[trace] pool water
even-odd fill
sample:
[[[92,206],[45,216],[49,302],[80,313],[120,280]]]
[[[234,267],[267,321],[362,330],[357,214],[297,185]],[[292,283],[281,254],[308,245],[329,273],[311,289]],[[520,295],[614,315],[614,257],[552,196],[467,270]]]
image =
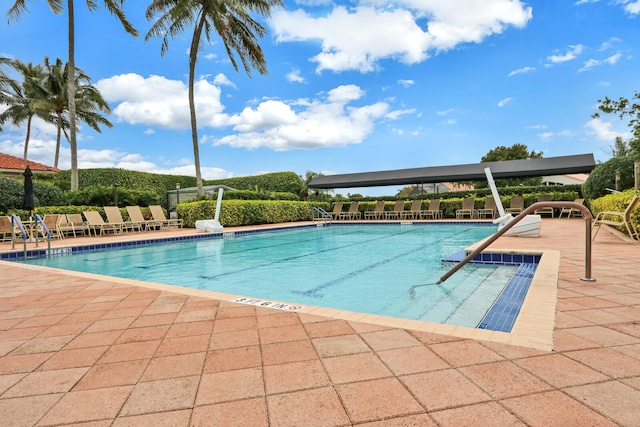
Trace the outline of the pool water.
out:
[[[332,225],[239,235],[225,234],[224,238],[201,239],[97,251],[29,260],[25,263],[221,292],[271,300],[464,326],[476,327],[517,270],[517,266],[468,264],[442,284],[434,284],[452,266],[440,260],[494,233],[496,226],[469,224],[446,224]]]

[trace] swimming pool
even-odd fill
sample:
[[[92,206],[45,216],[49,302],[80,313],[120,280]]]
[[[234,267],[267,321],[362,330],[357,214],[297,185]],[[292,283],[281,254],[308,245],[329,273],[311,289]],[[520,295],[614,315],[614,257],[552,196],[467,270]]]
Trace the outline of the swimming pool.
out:
[[[172,243],[83,252],[70,255],[28,260],[27,263],[173,285],[184,286],[258,298],[342,309],[352,311],[472,327],[477,327],[519,267],[511,265],[467,265],[443,284],[435,285],[438,279],[451,265],[441,263],[443,258],[495,232],[495,226],[472,223],[446,224],[330,225],[242,235],[225,233],[224,238],[202,238]]]

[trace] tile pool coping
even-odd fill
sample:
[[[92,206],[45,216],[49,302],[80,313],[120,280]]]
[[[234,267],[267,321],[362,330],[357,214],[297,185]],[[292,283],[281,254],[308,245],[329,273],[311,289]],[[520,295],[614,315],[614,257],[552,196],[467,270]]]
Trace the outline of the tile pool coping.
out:
[[[561,252],[553,250],[536,251],[500,249],[494,250],[487,249],[483,253],[491,257],[500,256],[526,255],[540,258],[538,266],[511,332],[504,332],[384,316],[306,305],[298,313],[310,314],[337,319],[362,322],[388,327],[406,329],[448,335],[456,337],[474,339],[532,348],[551,352],[553,348],[553,334],[557,301],[557,286]],[[31,270],[61,272],[70,276],[102,280],[106,277],[113,282],[188,295],[215,299],[232,302],[239,298],[247,298],[247,296],[200,290],[90,273],[84,273],[47,267],[10,263]],[[270,227],[251,228],[213,233],[201,233],[169,237],[149,238],[130,241],[70,246],[52,249],[59,250],[67,250],[75,247],[96,249],[100,247],[110,248],[123,247],[160,242],[177,241],[191,239],[205,239],[220,238],[230,234],[238,235],[261,232],[319,226],[318,223],[289,225],[278,225]],[[446,221],[429,224],[471,223],[486,224],[486,222]],[[472,251],[475,245],[471,245],[466,251]],[[373,222],[358,222],[362,224],[372,224]],[[389,224],[389,222],[374,222],[380,224]],[[277,302],[287,304],[294,304],[291,302]],[[44,251],[42,248],[33,251]],[[1,257],[0,262],[5,262]]]

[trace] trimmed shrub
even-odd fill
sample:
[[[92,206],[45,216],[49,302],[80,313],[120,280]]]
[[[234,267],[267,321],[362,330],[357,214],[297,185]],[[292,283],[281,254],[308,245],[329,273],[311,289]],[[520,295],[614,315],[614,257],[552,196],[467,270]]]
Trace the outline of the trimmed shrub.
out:
[[[594,218],[601,212],[609,211],[618,212],[624,212],[635,194],[635,190],[628,190],[624,192],[611,194],[592,200],[590,206]],[[640,230],[640,209],[636,208],[632,213],[632,222],[636,229],[636,230]],[[626,231],[622,228],[620,228],[621,231]]]
[[[634,182],[634,159],[631,157],[616,157],[596,166],[589,176],[587,180],[583,186],[582,193],[585,199],[589,201],[603,196],[607,194],[606,188],[615,189],[615,182],[616,172],[620,173],[619,189],[622,190],[633,188]]]

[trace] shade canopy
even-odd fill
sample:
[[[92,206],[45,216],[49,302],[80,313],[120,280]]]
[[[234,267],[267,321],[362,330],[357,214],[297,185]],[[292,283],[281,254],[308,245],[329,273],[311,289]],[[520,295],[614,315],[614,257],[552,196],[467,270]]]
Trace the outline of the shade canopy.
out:
[[[596,167],[593,153],[567,156],[503,161],[472,164],[428,167],[383,171],[322,176],[315,178],[307,185],[311,188],[322,188],[326,189],[364,187],[450,182],[487,180],[483,169],[489,167],[494,178],[518,178],[553,175],[561,175],[579,173],[589,173]]]

